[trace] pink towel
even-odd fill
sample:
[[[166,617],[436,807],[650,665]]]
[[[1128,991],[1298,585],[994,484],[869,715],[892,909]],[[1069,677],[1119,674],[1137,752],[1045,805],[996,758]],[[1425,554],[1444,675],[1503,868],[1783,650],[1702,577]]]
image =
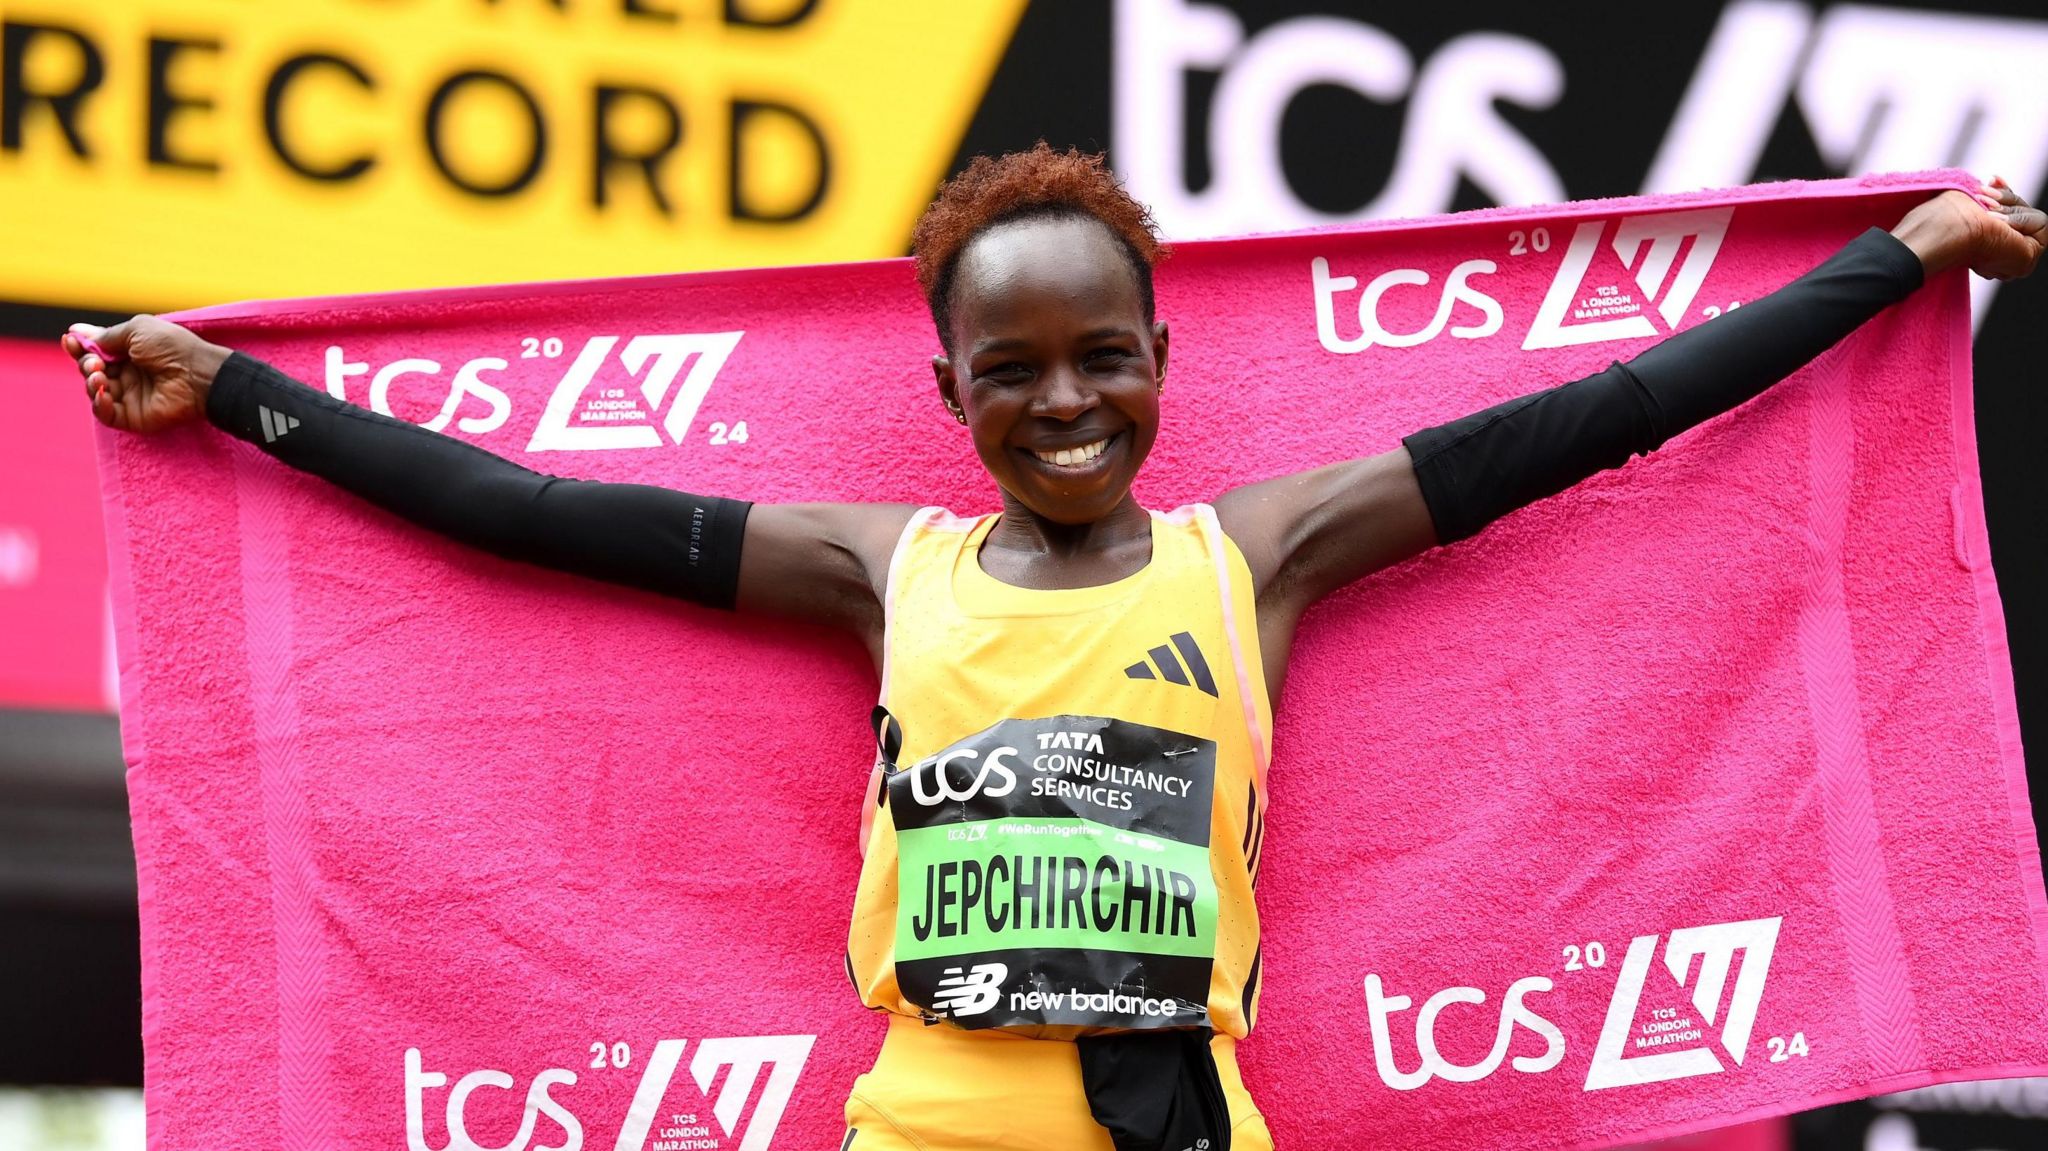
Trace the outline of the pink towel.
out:
[[[1550,1148],[1662,1136],[1945,1079],[2048,1072],[2047,923],[1973,443],[1965,277],[1950,273],[1760,399],[1629,466],[1339,595],[1305,620],[1279,722],[1263,880],[1263,1001],[1245,1072],[1284,1147],[1395,1146]],[[882,1020],[860,1009],[842,971],[876,681],[854,645],[504,562],[431,536],[202,426],[159,437],[101,436],[142,906],[148,1097],[152,1148],[812,1149],[838,1146],[842,1099],[879,1044]],[[1599,367],[1780,285],[1956,173],[1489,212],[1287,236],[1184,244],[1159,272],[1159,303],[1174,332],[1164,431],[1138,495],[1153,508],[1211,498],[1231,485],[1390,448],[1403,433]],[[989,510],[995,494],[931,388],[934,336],[904,261],[230,306],[184,318],[302,378],[547,471],[776,500],[891,500]]]

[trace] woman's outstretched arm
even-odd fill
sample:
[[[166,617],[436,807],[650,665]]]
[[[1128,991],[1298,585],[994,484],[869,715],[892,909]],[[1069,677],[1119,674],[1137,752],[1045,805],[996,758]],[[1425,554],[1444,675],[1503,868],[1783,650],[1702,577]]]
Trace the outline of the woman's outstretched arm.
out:
[[[741,608],[791,615],[863,631],[879,624],[877,558],[882,564],[910,509],[881,505],[763,505],[645,485],[584,481],[536,473],[465,442],[337,400],[245,354],[232,352],[167,321],[141,317],[99,332],[87,330],[66,336],[101,422],[126,430],[147,431],[203,416],[289,465],[322,478],[435,532],[501,556],[726,609]],[[111,367],[79,338],[88,335],[115,360]]]
[[[1245,554],[1259,593],[1260,628],[1270,684],[1277,695],[1297,619],[1317,598],[1438,544],[1469,537],[1492,520],[1655,448],[1672,436],[1745,401],[1810,361],[1934,274],[1963,263],[1989,277],[2012,278],[2030,273],[2048,242],[2048,215],[2027,205],[2009,188],[1997,182],[1981,198],[1948,191],[1915,207],[1889,234],[1873,228],[1819,267],[1769,295],[1664,340],[1628,363],[1413,434],[1389,452],[1235,489],[1216,501],[1220,521]]]
[[[1410,436],[1394,451],[1236,489],[1217,502],[1220,517],[1242,547],[1261,588],[1301,607],[1338,587],[1435,545],[1466,538],[1501,516],[1659,446],[1672,436],[1746,401],[1815,358],[1886,307],[1917,290],[1925,277],[1965,263],[1984,275],[2009,279],[2030,272],[2048,241],[2048,217],[2002,185],[1993,187],[1997,208],[1958,192],[1946,192],[1915,207],[1890,234],[1873,227],[1820,266],[1777,291],[1669,338],[1595,375],[1518,398]]]

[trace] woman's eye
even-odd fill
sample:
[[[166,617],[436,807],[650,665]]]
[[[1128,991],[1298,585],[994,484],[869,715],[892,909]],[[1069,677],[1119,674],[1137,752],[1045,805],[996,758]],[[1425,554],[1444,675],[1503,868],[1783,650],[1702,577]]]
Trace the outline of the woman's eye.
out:
[[[1020,379],[1028,374],[1028,368],[1023,364],[1016,362],[1008,362],[986,369],[980,373],[981,378],[995,380],[1000,382]]]
[[[1086,361],[1092,365],[1101,366],[1116,366],[1132,358],[1131,354],[1121,349],[1107,348],[1094,350],[1086,356]]]

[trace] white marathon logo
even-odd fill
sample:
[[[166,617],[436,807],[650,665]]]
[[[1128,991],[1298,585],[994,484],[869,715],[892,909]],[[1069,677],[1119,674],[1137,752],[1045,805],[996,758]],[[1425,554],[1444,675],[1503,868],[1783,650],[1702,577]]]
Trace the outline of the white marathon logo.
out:
[[[1655,1052],[1659,1046],[1700,1040],[1715,1023],[1737,951],[1744,953],[1717,1041],[1737,1066],[1743,1064],[1763,994],[1782,916],[1675,930],[1665,946],[1664,963],[1677,985],[1684,988],[1694,959],[1701,960],[1691,999],[1700,1021],[1657,1018],[1645,1026],[1633,1046],[1653,1053],[1629,1055],[1630,1038],[1659,937],[1653,934],[1634,937],[1626,954],[1583,1088],[1589,1091],[1711,1074],[1726,1068],[1709,1048]],[[1484,1006],[1487,993],[1476,987],[1450,987],[1425,1000],[1414,1022],[1415,1045],[1421,1061],[1414,1071],[1401,1070],[1392,1044],[1391,1017],[1414,1006],[1410,996],[1388,994],[1379,974],[1367,974],[1364,981],[1375,1066],[1381,1080],[1394,1090],[1413,1091],[1436,1077],[1464,1084],[1493,1075],[1505,1058],[1516,1027],[1524,1028],[1546,1041],[1542,1054],[1514,1056],[1513,1069],[1530,1074],[1551,1071],[1563,1061],[1567,1042],[1561,1029],[1529,1006],[1528,997],[1552,991],[1552,980],[1538,975],[1518,979],[1509,986],[1499,1012],[1494,1041],[1486,1056],[1473,1064],[1456,1064],[1443,1055],[1435,1038],[1439,1017],[1453,1004]]]
[[[697,1148],[726,1148],[725,1138],[738,1139],[729,1151],[768,1151],[816,1038],[813,1034],[700,1039],[688,1070],[699,1091],[708,1095],[722,1072],[726,1074],[710,1109],[722,1136],[706,1125],[685,1125],[663,1108],[688,1041],[682,1038],[657,1041],[611,1151],[692,1151]],[[470,1138],[465,1119],[471,1096],[484,1086],[507,1093],[516,1089],[516,1082],[507,1072],[483,1068],[462,1076],[448,1093],[445,1111],[448,1143],[436,1149],[426,1140],[426,1092],[448,1086],[447,1073],[426,1070],[419,1048],[407,1048],[404,1057],[406,1151],[582,1151],[586,1135],[580,1119],[549,1090],[576,1086],[576,1072],[556,1067],[539,1072],[527,1089],[520,1127],[503,1147],[483,1147]],[[543,1116],[560,1130],[552,1141],[535,1145],[537,1120]],[[760,1088],[751,1113],[746,1108],[759,1083]]]
[[[1665,948],[1665,965],[1678,985],[1684,987],[1691,961],[1698,956],[1702,962],[1691,1000],[1706,1025],[1713,1025],[1736,949],[1745,952],[1719,1042],[1739,1067],[1744,1060],[1783,917],[1674,930]],[[1711,1050],[1703,1049],[1628,1057],[1624,1052],[1657,941],[1655,934],[1632,939],[1584,1087],[1589,1090],[1662,1081],[1714,1073],[1725,1069]]]
[[[1564,347],[1616,339],[1656,336],[1660,333],[1640,311],[1653,300],[1668,329],[1675,330],[1686,315],[1717,255],[1733,214],[1732,206],[1622,218],[1611,244],[1624,266],[1630,267],[1643,301],[1629,301],[1628,315],[1567,325],[1566,320],[1616,307],[1582,300],[1579,294],[1607,223],[1601,219],[1578,224],[1565,256],[1522,346],[1525,350]],[[1682,261],[1677,256],[1688,238],[1692,241]]]
[[[1008,976],[1007,965],[1000,963],[974,965],[963,973],[960,967],[947,968],[938,982],[932,1010],[935,1015],[955,1018],[982,1014],[992,1009],[1000,1000],[1000,985]]]
[[[660,448],[664,441],[682,443],[717,376],[743,336],[742,330],[716,333],[635,335],[627,339],[615,358],[628,377],[637,381],[639,399],[630,398],[625,387],[598,389],[612,394],[589,394],[623,337],[594,335],[587,340],[553,390],[525,450],[531,451]],[[481,435],[496,431],[509,421],[513,404],[506,392],[485,375],[509,371],[512,362],[499,356],[471,358],[457,367],[436,415],[420,426],[439,432],[453,423],[462,432]],[[371,371],[369,362],[350,362],[343,348],[334,344],[325,350],[324,386],[329,394],[346,402],[348,380],[369,374],[366,407],[391,417],[390,391],[403,380],[439,379],[444,365],[432,359],[405,356]],[[562,340],[523,340],[522,359],[552,358],[562,352]],[[459,416],[467,402],[472,410],[481,402],[487,411]],[[646,415],[658,414],[660,430]]]
[[[629,372],[640,378],[640,390],[650,411],[661,411],[665,401],[669,403],[661,425],[671,443],[681,443],[718,372],[743,335],[742,331],[688,335],[644,335],[631,338],[619,358]],[[597,449],[661,447],[661,437],[647,424],[580,426],[570,423],[585,393],[617,341],[615,337],[592,337],[555,390],[528,446],[528,450]],[[671,399],[669,391],[686,361],[691,366]]]

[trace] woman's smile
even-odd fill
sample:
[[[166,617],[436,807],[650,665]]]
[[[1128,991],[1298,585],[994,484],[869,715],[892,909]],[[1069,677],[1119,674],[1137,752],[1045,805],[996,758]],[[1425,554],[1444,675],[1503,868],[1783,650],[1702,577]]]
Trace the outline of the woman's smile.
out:
[[[1091,475],[1106,471],[1112,464],[1110,449],[1122,441],[1124,435],[1120,432],[1069,447],[1049,448],[1026,447],[1019,451],[1034,458],[1054,474],[1067,478]]]

